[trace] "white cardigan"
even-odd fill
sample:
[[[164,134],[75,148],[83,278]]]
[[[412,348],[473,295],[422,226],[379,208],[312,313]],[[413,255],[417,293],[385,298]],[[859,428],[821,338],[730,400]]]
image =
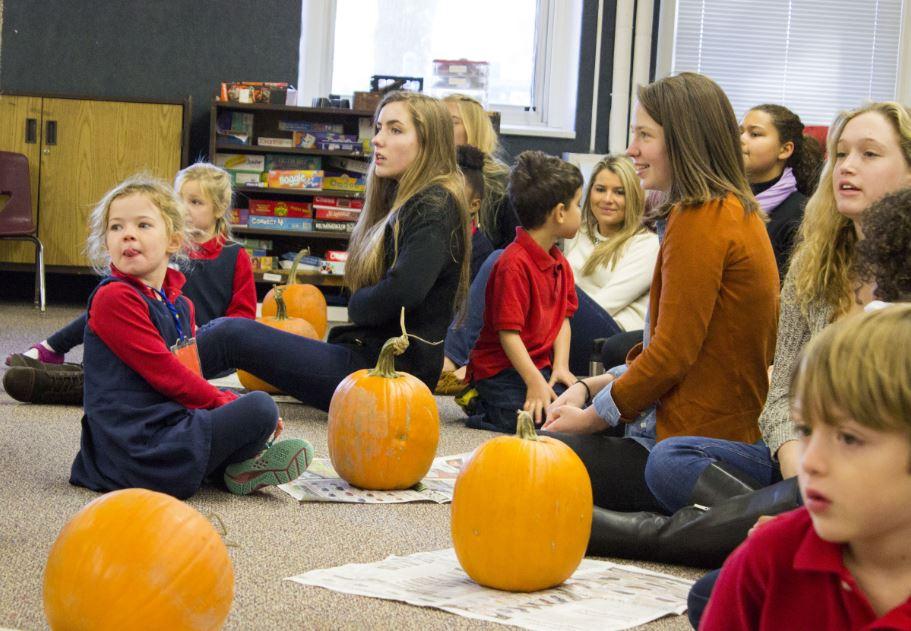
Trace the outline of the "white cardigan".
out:
[[[595,242],[587,235],[584,229],[580,229],[575,237],[564,244],[564,253],[574,272],[576,284],[610,315],[624,331],[638,330],[643,328],[649,297],[649,291],[659,250],[659,241],[657,235],[651,232],[644,232],[631,237],[625,246],[625,251],[612,271],[606,264],[599,267],[592,275],[583,276],[582,271],[596,244],[605,240],[599,236]]]

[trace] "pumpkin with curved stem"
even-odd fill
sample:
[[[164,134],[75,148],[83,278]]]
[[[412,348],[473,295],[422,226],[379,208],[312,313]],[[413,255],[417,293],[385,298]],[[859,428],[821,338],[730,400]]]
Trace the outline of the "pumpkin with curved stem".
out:
[[[288,316],[284,299],[285,286],[275,287],[274,293],[277,311],[275,316],[265,316],[257,319],[257,321],[274,328],[312,339],[319,339],[314,327],[307,320]],[[246,371],[238,370],[237,375],[242,385],[248,390],[260,390],[272,394],[279,394],[280,390]]]
[[[168,495],[143,489],[126,489],[106,494],[92,501],[67,522],[51,548],[44,574],[44,609],[51,629],[121,630],[130,628],[204,630],[221,628],[230,610],[234,588],[232,565],[223,541],[210,522],[192,507]]]
[[[550,588],[563,582],[575,571],[585,554],[591,530],[593,499],[590,478],[584,465],[570,447],[555,438],[537,436],[531,417],[527,412],[519,412],[517,435],[493,438],[480,446],[461,470],[456,481],[451,510],[451,534],[457,558],[467,575],[481,585],[508,591],[527,592]]]
[[[309,251],[305,249],[300,251],[294,259],[287,283],[283,285],[284,297],[288,316],[292,318],[301,318],[309,322],[313,327],[318,335],[316,339],[323,340],[326,333],[328,324],[327,313],[327,304],[323,293],[314,285],[297,282],[298,267],[303,256]],[[269,291],[263,301],[261,311],[262,316],[277,316],[278,308],[275,293],[277,288]]]
[[[439,414],[433,395],[424,383],[412,375],[394,370],[394,356],[402,353],[408,346],[407,335],[388,340],[384,345],[375,368],[360,370],[346,377],[337,387],[330,403],[328,426],[328,442],[330,458],[334,468],[343,479],[356,487],[375,490],[389,490],[410,488],[420,481],[431,467],[439,439]]]

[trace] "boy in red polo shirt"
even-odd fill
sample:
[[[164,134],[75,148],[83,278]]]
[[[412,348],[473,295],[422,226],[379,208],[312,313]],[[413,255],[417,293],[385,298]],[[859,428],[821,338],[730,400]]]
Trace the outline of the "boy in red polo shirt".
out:
[[[903,304],[845,318],[829,326],[809,343],[792,387],[792,415],[799,433],[801,450],[798,479],[805,506],[759,526],[725,563],[699,629],[883,629],[911,629],[911,396],[911,305]]]
[[[515,433],[517,408],[529,411],[539,425],[542,420],[542,410],[557,396],[554,389],[571,385],[577,380],[569,370],[570,319],[578,305],[572,269],[556,245],[559,239],[573,237],[581,224],[580,202],[583,178],[577,167],[539,151],[525,151],[519,155],[509,177],[508,194],[521,224],[516,230],[516,238],[504,251],[494,266],[487,284],[483,327],[469,357],[468,374],[478,393],[476,413],[467,420],[468,427]]]

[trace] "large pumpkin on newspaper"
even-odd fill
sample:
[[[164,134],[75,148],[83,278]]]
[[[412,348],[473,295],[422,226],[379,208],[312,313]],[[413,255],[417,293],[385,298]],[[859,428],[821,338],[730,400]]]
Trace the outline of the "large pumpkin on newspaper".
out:
[[[451,533],[455,552],[464,571],[479,584],[506,591],[527,592],[550,588],[563,582],[575,571],[584,556],[590,536],[593,507],[592,487],[587,470],[577,455],[564,443],[553,438],[537,436],[530,415],[524,411],[519,414],[517,435],[493,438],[481,445],[462,468],[456,481],[451,509]]]
[[[234,590],[232,565],[222,539],[207,519],[190,506],[168,495],[142,489],[127,489],[105,494],[86,505],[64,526],[51,549],[44,574],[44,609],[51,629],[73,629],[97,631],[131,629],[208,630],[221,628],[230,610]]]
[[[313,326],[307,321],[301,318],[290,317],[287,312],[284,300],[285,287],[279,286],[273,290],[277,307],[277,313],[273,316],[261,316],[257,321],[271,327],[284,331],[312,339],[320,339]],[[239,369],[237,373],[240,383],[248,390],[260,390],[272,394],[279,394],[280,390],[250,373]]]
[[[328,445],[331,462],[339,475],[352,485],[363,489],[390,490],[409,488],[419,482],[429,470],[436,453],[439,437],[439,415],[434,396],[423,382],[408,373],[394,371],[394,356],[401,353],[408,344],[405,336],[387,341],[382,350],[375,368],[360,370],[346,377],[337,387],[331,400],[328,417]]]
[[[317,335],[316,339],[323,340],[326,333],[328,324],[327,309],[327,303],[321,290],[312,284],[298,283],[297,278],[299,264],[302,257],[306,254],[307,250],[302,250],[294,259],[287,283],[282,286],[288,317],[293,318],[302,318],[311,324],[315,330]],[[262,317],[276,316],[278,312],[278,306],[275,297],[276,288],[269,291],[263,301],[261,311]]]

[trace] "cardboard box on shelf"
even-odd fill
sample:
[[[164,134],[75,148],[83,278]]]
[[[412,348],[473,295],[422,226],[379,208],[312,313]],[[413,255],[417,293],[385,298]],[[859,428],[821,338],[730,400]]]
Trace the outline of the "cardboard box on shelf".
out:
[[[304,131],[294,131],[292,141],[294,147],[305,148],[319,148],[320,143],[327,143],[331,142],[342,143],[351,143],[355,144],[359,143],[358,137],[354,135],[330,132]]]
[[[297,231],[304,232],[313,230],[313,220],[306,218],[250,215],[248,225],[250,229],[289,231]]]
[[[311,207],[309,203],[278,200],[266,200],[250,199],[249,204],[249,211],[250,215],[281,217],[304,218],[311,218],[313,214]]]
[[[263,172],[257,171],[250,171],[230,169],[225,169],[231,177],[232,183],[235,186],[254,186],[262,184],[261,177],[262,179]]]
[[[230,225],[240,227],[246,227],[248,222],[249,210],[246,208],[230,208],[226,213],[228,222]]]
[[[355,222],[358,220],[361,211],[358,209],[353,210],[349,209],[333,209],[322,208],[314,210],[314,217],[319,220],[349,222]]]
[[[278,129],[282,131],[303,132],[344,133],[344,125],[340,124],[317,122],[293,120],[287,120],[278,122]]]
[[[289,92],[295,89],[286,82],[222,82],[219,96],[219,100],[226,102],[287,104]]]
[[[346,261],[348,257],[348,252],[341,250],[327,250],[324,257],[327,261],[342,262]]]
[[[363,208],[364,204],[364,200],[358,199],[335,197],[316,196],[312,200],[312,205],[313,209],[354,209],[359,210]]]
[[[265,157],[265,171],[280,170],[322,170],[322,160],[320,156],[304,156],[281,154],[267,154]]]
[[[317,231],[328,232],[351,233],[355,224],[356,223],[350,222],[327,221],[319,220],[313,220],[313,229]]]
[[[268,177],[267,181],[270,188],[314,189],[318,189],[322,187],[323,175],[323,171],[319,170],[276,170],[268,172]]]
[[[216,153],[215,160],[216,165],[227,170],[231,170],[251,172],[261,172],[267,169],[264,155],[247,154]]]
[[[344,171],[348,171],[354,173],[367,174],[369,169],[369,161],[355,158],[340,157],[336,156],[327,157],[327,163],[331,166]]]
[[[285,138],[265,137],[261,136],[257,138],[257,145],[262,146],[269,146],[274,147],[289,148],[294,146],[291,138]]]
[[[329,172],[325,172],[323,180],[323,188],[329,190],[334,190],[356,192],[364,192],[366,189],[366,174],[359,177],[354,177],[346,173]]]

